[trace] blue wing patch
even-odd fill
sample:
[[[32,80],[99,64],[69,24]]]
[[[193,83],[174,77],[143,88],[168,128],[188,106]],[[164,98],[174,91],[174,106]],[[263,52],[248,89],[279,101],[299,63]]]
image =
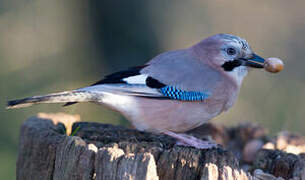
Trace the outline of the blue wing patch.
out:
[[[205,92],[201,92],[187,91],[180,90],[174,87],[168,86],[166,86],[159,89],[162,94],[167,97],[171,99],[186,101],[203,101],[203,100],[208,98],[209,97],[209,93]]]

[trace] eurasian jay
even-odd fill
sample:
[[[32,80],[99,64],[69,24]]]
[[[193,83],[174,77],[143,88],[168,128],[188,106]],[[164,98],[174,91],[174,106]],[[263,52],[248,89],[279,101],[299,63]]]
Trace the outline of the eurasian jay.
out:
[[[218,34],[207,38],[196,44],[188,48],[166,52],[157,56],[144,65],[131,68],[105,76],[105,78],[90,86],[74,90],[40,96],[35,96],[17,100],[9,101],[7,108],[18,108],[40,103],[67,103],[64,105],[70,105],[79,102],[92,102],[106,106],[121,113],[131,122],[133,126],[139,130],[166,134],[177,139],[180,144],[200,148],[210,148],[216,145],[208,141],[200,140],[182,133],[197,127],[232,107],[238,96],[243,79],[247,74],[249,68],[263,68],[264,59],[253,53],[247,41],[237,36],[226,34]]]

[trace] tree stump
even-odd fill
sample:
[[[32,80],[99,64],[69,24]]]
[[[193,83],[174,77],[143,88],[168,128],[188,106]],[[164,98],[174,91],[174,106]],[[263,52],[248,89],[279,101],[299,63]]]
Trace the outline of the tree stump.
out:
[[[263,128],[256,125],[242,125],[233,128],[229,128],[208,124],[189,132],[193,135],[198,137],[211,138],[222,144],[224,148],[218,148],[203,150],[175,145],[175,140],[167,136],[148,133],[122,127],[98,123],[78,122],[79,117],[61,114],[39,114],[38,117],[33,117],[27,120],[23,125],[20,132],[19,152],[17,164],[17,179],[28,179],[32,180],[39,179],[87,179],[106,180],[127,179],[140,180],[147,179],[152,180],[159,179],[163,180],[180,179],[216,180],[221,179],[257,180],[262,179],[305,179],[305,156],[292,154],[277,150],[277,139],[268,139]],[[298,148],[304,141],[293,142]],[[286,144],[290,144],[290,136],[286,135]],[[267,143],[269,150],[261,148]],[[299,136],[294,136],[301,139]]]

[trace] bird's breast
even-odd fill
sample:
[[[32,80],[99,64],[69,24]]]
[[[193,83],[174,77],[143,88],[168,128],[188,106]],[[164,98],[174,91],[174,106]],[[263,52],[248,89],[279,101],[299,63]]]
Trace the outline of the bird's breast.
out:
[[[125,96],[126,95],[107,94],[104,99],[102,103],[113,109],[122,113],[137,129],[146,131],[155,132],[161,132],[169,130],[175,132],[184,132],[197,127],[201,125],[221,113],[223,108],[223,102],[216,100],[212,100],[193,102],[182,101],[172,100],[163,100],[137,97]]]

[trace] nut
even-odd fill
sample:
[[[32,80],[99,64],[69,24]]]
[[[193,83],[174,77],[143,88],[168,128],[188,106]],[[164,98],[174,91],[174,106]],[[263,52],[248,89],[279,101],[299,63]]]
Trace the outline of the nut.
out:
[[[267,58],[269,59],[265,60],[264,66],[264,69],[269,72],[276,73],[282,71],[284,69],[284,65],[282,61],[283,60],[278,59],[280,58],[270,57],[272,58]]]

